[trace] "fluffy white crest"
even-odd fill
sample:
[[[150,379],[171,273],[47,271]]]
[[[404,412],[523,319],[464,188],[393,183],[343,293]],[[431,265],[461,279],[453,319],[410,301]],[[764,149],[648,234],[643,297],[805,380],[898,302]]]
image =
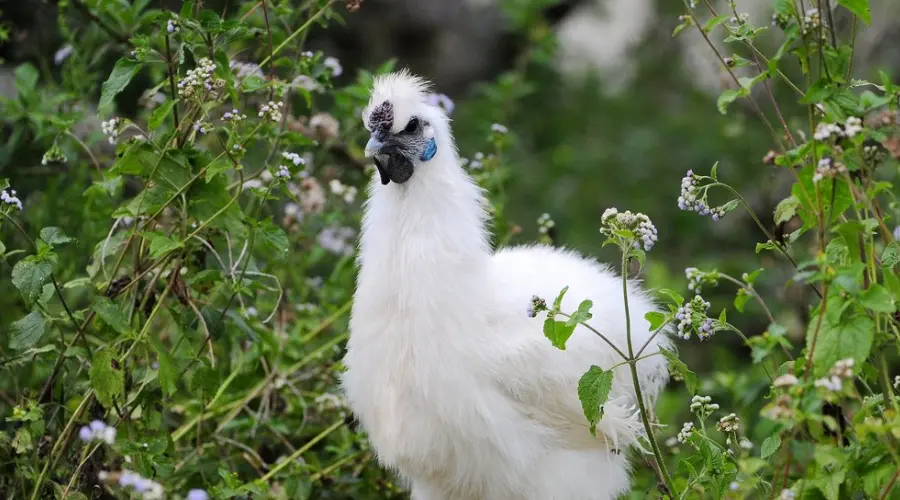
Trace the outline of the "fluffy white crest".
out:
[[[393,110],[393,125],[390,132],[396,133],[402,130],[412,116],[418,116],[433,122],[446,122],[446,116],[442,109],[430,104],[427,98],[431,90],[431,82],[421,77],[412,74],[406,69],[388,74],[377,76],[374,82],[369,103],[363,111],[362,118],[366,128],[371,131],[369,122],[372,111],[387,101],[391,103]]]

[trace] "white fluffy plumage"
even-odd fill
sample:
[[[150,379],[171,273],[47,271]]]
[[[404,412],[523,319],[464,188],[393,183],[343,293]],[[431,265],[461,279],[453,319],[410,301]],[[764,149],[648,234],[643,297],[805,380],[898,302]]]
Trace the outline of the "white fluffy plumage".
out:
[[[360,240],[359,271],[342,383],[348,401],[382,462],[411,483],[413,500],[605,500],[627,491],[631,479],[625,451],[643,431],[636,409],[632,378],[626,365],[616,369],[611,394],[595,437],[591,436],[577,393],[578,380],[591,365],[608,368],[622,360],[599,338],[579,325],[564,351],[554,348],[542,332],[542,320],[526,315],[532,294],[551,299],[568,286],[562,310],[573,311],[584,298],[594,300],[592,325],[627,352],[621,279],[601,265],[572,251],[537,245],[502,249],[495,253],[490,249],[483,192],[461,167],[446,114],[426,102],[428,83],[404,71],[377,78],[363,118],[367,124],[370,111],[387,99],[393,103],[393,132],[399,132],[413,115],[432,125],[438,153],[429,161],[416,163],[414,175],[404,183],[383,185],[373,176]],[[644,315],[655,307],[636,282],[629,282],[629,300],[635,349],[651,337]],[[654,356],[638,362],[640,383],[650,406],[669,378],[664,356]],[[669,343],[662,334],[653,340],[646,355]]]

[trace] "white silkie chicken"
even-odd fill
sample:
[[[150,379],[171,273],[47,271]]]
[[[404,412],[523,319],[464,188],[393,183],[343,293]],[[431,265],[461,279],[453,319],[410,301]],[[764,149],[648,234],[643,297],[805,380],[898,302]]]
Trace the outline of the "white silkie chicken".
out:
[[[605,500],[627,491],[630,481],[625,449],[642,433],[630,371],[626,365],[616,368],[611,395],[593,438],[576,392],[579,379],[593,363],[607,369],[622,361],[604,341],[579,325],[564,351],[554,348],[542,332],[542,320],[529,317],[527,310],[533,295],[553,299],[564,286],[569,286],[562,311],[574,311],[582,298],[594,300],[592,325],[625,351],[626,332],[621,279],[596,262],[574,252],[543,246],[508,248],[495,253],[490,249],[483,192],[461,167],[446,113],[427,102],[428,83],[404,71],[377,78],[362,119],[373,135],[365,148],[380,172],[371,183],[360,243],[359,272],[342,383],[348,401],[382,462],[410,482],[413,500]],[[664,356],[653,356],[638,363],[641,387],[651,405],[669,377]],[[643,314],[654,309],[650,299],[630,282],[632,333],[636,349],[651,336]],[[659,334],[644,353],[652,353],[669,341]]]

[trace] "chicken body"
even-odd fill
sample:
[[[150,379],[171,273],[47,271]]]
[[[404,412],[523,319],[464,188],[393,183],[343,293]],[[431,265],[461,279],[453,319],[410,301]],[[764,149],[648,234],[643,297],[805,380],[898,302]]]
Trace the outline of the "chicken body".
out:
[[[577,392],[579,379],[593,364],[607,370],[623,360],[591,331],[579,325],[563,351],[553,347],[542,331],[543,319],[529,317],[528,308],[533,294],[552,301],[564,286],[570,287],[562,303],[562,311],[574,311],[583,299],[593,300],[591,326],[628,353],[621,279],[598,264],[575,253],[543,246],[515,247],[494,252],[489,249],[482,192],[460,166],[445,117],[438,110],[402,101],[409,86],[403,80],[376,83],[373,105],[391,94],[397,114],[409,105],[420,118],[434,124],[438,151],[433,161],[417,165],[411,178],[402,184],[381,185],[373,178],[360,245],[360,272],[354,302],[342,385],[349,403],[382,462],[411,483],[413,500],[606,500],[628,490],[630,479],[625,452],[643,430],[635,406],[633,379],[626,364],[615,369],[611,393],[595,437],[591,435]],[[664,334],[652,338],[644,315],[654,307],[633,281],[628,283],[634,353],[649,341],[644,357],[669,342]],[[645,398],[651,405],[668,378],[665,357],[657,355],[638,361],[639,377]]]

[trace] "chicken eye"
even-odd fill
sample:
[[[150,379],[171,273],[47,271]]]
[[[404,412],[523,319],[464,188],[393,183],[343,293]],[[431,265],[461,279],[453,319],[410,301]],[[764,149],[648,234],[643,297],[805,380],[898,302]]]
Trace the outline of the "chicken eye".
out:
[[[404,132],[408,133],[412,133],[416,131],[418,127],[419,123],[418,119],[414,117],[409,121],[404,130]]]

